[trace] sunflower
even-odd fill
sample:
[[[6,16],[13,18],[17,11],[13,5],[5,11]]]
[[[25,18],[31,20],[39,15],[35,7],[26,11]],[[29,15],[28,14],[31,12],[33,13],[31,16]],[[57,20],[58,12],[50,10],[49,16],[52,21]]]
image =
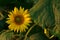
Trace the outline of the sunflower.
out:
[[[11,13],[10,11],[8,15],[9,19],[8,17],[6,23],[11,24],[7,27],[11,30],[13,30],[19,32],[19,31],[22,32],[26,31],[27,28],[28,30],[27,24],[29,27],[30,24],[28,23],[31,23],[31,18],[27,8],[25,11],[24,8],[20,7],[20,9],[19,9],[15,7],[14,6],[14,11],[13,9]]]

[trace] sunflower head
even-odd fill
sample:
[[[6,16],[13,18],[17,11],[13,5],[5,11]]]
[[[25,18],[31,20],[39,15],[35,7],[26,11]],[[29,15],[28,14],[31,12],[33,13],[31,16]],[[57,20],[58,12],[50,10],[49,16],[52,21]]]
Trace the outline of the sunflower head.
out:
[[[28,29],[27,24],[28,26],[30,22],[31,24],[31,18],[29,13],[28,10],[24,10],[24,8],[20,7],[20,9],[19,9],[15,7],[14,6],[14,11],[13,9],[11,13],[10,11],[8,15],[9,19],[8,17],[6,23],[11,24],[7,27],[11,30],[13,30],[18,32],[18,31],[22,32],[26,30],[24,29]]]

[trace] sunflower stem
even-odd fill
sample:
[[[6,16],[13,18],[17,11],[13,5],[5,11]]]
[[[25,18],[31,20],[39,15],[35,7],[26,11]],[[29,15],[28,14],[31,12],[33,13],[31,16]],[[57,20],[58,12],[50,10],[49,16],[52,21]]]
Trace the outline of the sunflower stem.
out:
[[[30,28],[27,32],[24,39],[25,40],[27,39],[27,36],[32,29],[32,27],[33,29],[36,24],[35,24],[31,27]]]

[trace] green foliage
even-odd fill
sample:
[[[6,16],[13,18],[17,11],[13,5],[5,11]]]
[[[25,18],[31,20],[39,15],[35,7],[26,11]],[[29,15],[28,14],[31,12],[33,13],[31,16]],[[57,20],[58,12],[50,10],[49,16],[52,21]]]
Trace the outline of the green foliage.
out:
[[[15,32],[8,30],[6,30],[0,34],[0,40],[22,40],[23,36],[20,32],[20,34],[16,33],[13,33]]]
[[[13,35],[13,32],[12,32],[8,30],[7,30],[0,35],[0,40],[10,40]]]
[[[36,34],[31,35],[29,39],[32,40],[49,40],[49,39],[45,37],[45,36],[40,33],[36,33]]]
[[[33,5],[35,6],[31,8],[30,11],[32,18],[33,19],[35,23],[39,23],[39,25],[43,27],[48,26],[50,27],[54,25],[55,21],[53,11],[51,5],[51,1],[47,0],[43,1],[45,0],[41,0],[35,5]]]
[[[7,15],[6,12],[3,11],[0,9],[1,11],[0,12],[1,12],[2,16],[0,15],[2,19],[0,20],[0,31],[1,31],[6,28],[7,29],[7,27],[6,26],[8,25],[5,23],[6,22]],[[2,12],[1,11],[2,11]],[[3,16],[3,17],[2,17]]]
[[[60,15],[60,10],[59,5],[60,7],[59,3],[60,4],[59,0],[55,0],[53,4],[54,5],[53,8],[54,13],[55,17],[55,27],[53,28],[53,32],[50,32],[59,38],[60,40],[60,17],[59,19]],[[55,5],[56,5],[56,6],[55,7]],[[52,30],[51,29],[51,31],[52,31]]]

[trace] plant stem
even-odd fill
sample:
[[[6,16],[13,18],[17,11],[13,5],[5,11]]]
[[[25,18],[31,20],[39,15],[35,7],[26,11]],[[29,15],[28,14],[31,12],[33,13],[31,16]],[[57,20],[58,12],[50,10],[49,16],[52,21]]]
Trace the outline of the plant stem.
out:
[[[33,29],[36,24],[35,24],[31,27],[30,28],[27,32],[24,39],[25,40],[27,39],[27,36],[32,29],[32,27]]]

